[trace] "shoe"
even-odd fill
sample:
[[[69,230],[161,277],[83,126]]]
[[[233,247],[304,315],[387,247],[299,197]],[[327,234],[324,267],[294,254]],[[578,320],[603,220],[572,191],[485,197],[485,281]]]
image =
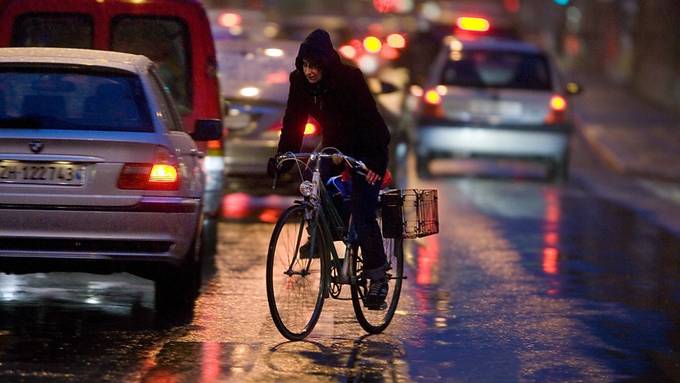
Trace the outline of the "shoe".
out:
[[[300,259],[309,259],[310,257],[310,245],[309,240],[307,243],[303,244],[300,248],[299,253],[300,251]],[[317,245],[316,251],[312,254],[311,258],[316,259],[320,258],[319,254],[320,254],[319,248]]]
[[[389,287],[386,277],[381,279],[371,280],[365,300],[364,304],[368,309],[373,310],[380,310],[385,309],[387,305],[385,301],[388,293]]]

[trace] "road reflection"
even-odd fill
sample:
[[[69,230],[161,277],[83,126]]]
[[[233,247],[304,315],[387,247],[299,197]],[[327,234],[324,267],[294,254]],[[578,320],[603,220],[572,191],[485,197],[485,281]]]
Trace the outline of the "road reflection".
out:
[[[227,221],[275,223],[282,212],[287,208],[292,205],[296,197],[271,194],[262,196],[248,194],[243,192],[225,194],[222,205],[222,219]]]

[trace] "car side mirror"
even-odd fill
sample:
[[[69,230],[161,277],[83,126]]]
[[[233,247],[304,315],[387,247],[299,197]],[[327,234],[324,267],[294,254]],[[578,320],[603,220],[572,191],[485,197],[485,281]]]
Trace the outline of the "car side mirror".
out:
[[[222,128],[222,121],[218,119],[204,119],[196,121],[194,132],[189,135],[196,141],[201,141],[218,140],[222,138],[223,129]]]
[[[575,95],[580,94],[583,90],[582,86],[578,83],[573,81],[569,81],[566,85],[565,89],[567,93],[571,95]]]

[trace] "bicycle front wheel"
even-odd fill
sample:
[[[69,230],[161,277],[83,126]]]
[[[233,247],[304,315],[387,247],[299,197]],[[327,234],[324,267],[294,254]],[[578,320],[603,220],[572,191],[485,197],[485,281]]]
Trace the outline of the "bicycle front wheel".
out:
[[[280,333],[289,340],[300,340],[305,338],[313,329],[320,316],[324,300],[323,288],[325,259],[323,244],[320,234],[316,233],[318,225],[314,225],[314,230],[309,229],[308,223],[305,219],[305,206],[295,205],[286,210],[279,219],[275,227],[270,241],[267,260],[266,281],[267,295],[270,312],[273,320]]]
[[[383,245],[387,257],[388,267],[387,273],[389,288],[384,307],[378,309],[370,308],[365,305],[365,298],[367,294],[370,281],[364,275],[364,264],[363,257],[359,248],[355,248],[352,266],[352,270],[355,280],[352,284],[351,292],[354,311],[357,319],[363,329],[369,333],[373,334],[380,333],[385,330],[391,321],[396,311],[400,295],[403,278],[403,238],[384,238]]]

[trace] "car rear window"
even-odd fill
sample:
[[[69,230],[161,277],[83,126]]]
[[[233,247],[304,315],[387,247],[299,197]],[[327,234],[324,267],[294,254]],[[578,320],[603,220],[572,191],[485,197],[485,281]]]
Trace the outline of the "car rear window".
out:
[[[446,85],[469,87],[484,87],[537,90],[550,90],[552,86],[550,74],[546,58],[542,55],[499,51],[467,50],[463,51],[452,51],[442,73],[441,84]]]
[[[187,26],[182,20],[169,17],[127,16],[119,16],[112,21],[112,36],[111,49],[115,51],[145,55],[157,64],[163,81],[168,88],[181,114],[188,114],[192,110],[191,77],[189,42],[189,36]]]
[[[29,13],[16,18],[12,30],[11,45],[18,47],[28,46],[41,47],[65,47],[89,49],[93,47],[93,19],[88,15],[80,14]]]
[[[141,82],[137,76],[122,72],[79,71],[69,68],[48,68],[42,67],[0,67],[0,128],[55,129],[142,132],[154,132]]]

